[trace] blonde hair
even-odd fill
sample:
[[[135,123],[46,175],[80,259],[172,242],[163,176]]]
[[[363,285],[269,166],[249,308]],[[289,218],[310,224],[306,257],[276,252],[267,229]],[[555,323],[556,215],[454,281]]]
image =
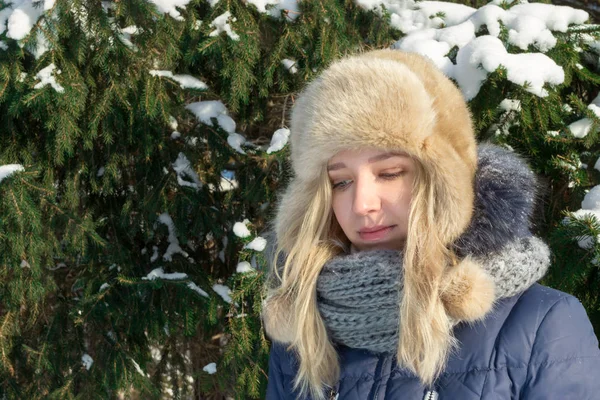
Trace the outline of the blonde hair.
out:
[[[332,210],[331,185],[325,168],[311,202],[303,209],[304,215],[293,219],[292,225],[278,236],[270,273],[276,275],[276,279],[272,276],[267,279],[268,296],[287,300],[283,302],[289,305],[289,309],[282,311],[289,313],[292,336],[289,349],[294,349],[299,359],[299,366],[292,390],[298,390],[301,398],[309,393],[316,400],[324,399],[323,384],[331,385],[339,379],[340,369],[337,353],[331,342],[317,307],[316,290],[317,279],[324,264],[333,257],[343,251],[339,245],[343,242],[330,233],[336,229]],[[278,266],[277,261],[281,259],[282,254],[286,257],[283,266]],[[279,286],[272,288],[273,281],[279,282]]]
[[[444,271],[448,266],[456,263],[456,257],[448,247],[448,232],[452,231],[448,224],[451,223],[452,201],[436,173],[435,168],[416,161],[417,171],[413,187],[406,245],[403,258],[404,278],[402,297],[400,304],[400,321],[399,340],[397,357],[400,363],[414,372],[424,384],[430,385],[442,371],[452,350],[456,345],[456,341],[452,335],[452,325],[441,298],[441,284]]]
[[[300,364],[292,387],[301,398],[309,394],[316,400],[324,399],[323,385],[333,385],[340,377],[340,367],[337,353],[330,339],[317,307],[316,288],[317,280],[324,264],[343,251],[350,244],[335,219],[332,209],[332,189],[325,166],[314,190],[310,203],[287,208],[298,215],[288,216],[289,226],[279,230],[266,287],[267,299],[285,305],[287,309],[269,311],[287,313],[290,333],[288,350],[294,350]],[[452,335],[452,325],[440,297],[441,278],[447,265],[455,263],[455,258],[447,245],[452,231],[450,214],[454,202],[438,175],[434,166],[426,165],[415,158],[416,169],[408,225],[408,235],[404,249],[404,287],[400,305],[399,339],[397,357],[399,363],[412,371],[426,384],[431,384],[443,369],[450,352],[455,345],[455,340]]]

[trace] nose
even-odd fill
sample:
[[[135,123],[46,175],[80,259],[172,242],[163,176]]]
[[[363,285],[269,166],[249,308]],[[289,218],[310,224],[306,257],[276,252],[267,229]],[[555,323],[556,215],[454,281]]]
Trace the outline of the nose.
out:
[[[376,184],[366,177],[362,179],[356,179],[355,184],[355,189],[353,207],[354,212],[359,215],[366,215],[374,211],[378,211],[381,207],[381,201]]]

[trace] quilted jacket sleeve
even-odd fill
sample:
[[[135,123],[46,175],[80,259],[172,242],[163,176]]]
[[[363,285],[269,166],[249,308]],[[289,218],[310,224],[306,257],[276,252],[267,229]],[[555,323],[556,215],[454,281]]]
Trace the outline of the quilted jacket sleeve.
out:
[[[269,364],[268,383],[266,396],[266,400],[282,400],[289,397],[284,389],[284,380],[285,378],[282,372],[281,365],[281,354],[283,350],[282,345],[272,342],[269,358]]]
[[[600,399],[600,351],[597,339],[585,310],[582,305],[575,297],[568,295],[558,300],[549,310],[543,318],[535,336],[525,384],[521,393],[521,398],[530,400],[571,399],[589,400]]]

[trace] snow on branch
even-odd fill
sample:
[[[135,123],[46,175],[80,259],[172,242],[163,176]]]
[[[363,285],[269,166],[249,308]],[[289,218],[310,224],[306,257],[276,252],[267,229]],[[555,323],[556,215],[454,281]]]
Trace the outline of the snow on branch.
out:
[[[10,164],[6,165],[1,165],[0,168],[0,183],[4,179],[8,177],[16,172],[25,170],[23,166],[19,164]]]

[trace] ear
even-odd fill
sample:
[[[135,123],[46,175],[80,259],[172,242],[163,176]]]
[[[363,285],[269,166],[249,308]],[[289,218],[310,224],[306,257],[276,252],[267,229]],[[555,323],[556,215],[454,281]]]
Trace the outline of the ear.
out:
[[[458,265],[448,268],[442,281],[441,294],[442,301],[449,316],[462,321],[475,321],[483,318],[492,308],[495,298],[495,286],[491,277],[484,271],[480,265],[471,258],[467,257],[461,261]]]
[[[292,328],[292,322],[290,318],[292,314],[290,308],[291,304],[288,296],[277,294],[267,297],[262,303],[262,307],[261,316],[266,333],[271,339],[283,343],[291,343],[294,338],[294,331]]]

